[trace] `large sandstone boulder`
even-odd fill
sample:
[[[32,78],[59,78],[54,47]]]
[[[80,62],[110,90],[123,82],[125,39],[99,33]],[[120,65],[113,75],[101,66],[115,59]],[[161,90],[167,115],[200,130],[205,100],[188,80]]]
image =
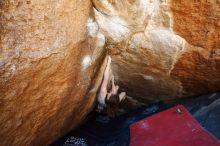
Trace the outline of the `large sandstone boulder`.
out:
[[[114,64],[113,68],[116,78],[120,84],[131,96],[136,97],[140,100],[144,101],[151,100],[167,100],[182,97],[186,97],[220,90],[220,6],[220,2],[211,0],[205,1],[194,1],[188,0],[184,1],[170,0],[101,0],[93,0],[94,11],[96,20],[100,28],[100,32],[104,33],[107,38],[107,47],[108,51],[113,57]]]
[[[91,3],[87,0],[62,0],[58,1],[36,0],[32,1],[8,0],[0,1],[0,21],[1,25],[0,32],[1,37],[0,44],[0,140],[0,146],[46,145],[50,143],[58,137],[67,132],[80,123],[91,109],[94,102],[96,92],[101,78],[94,78],[99,74],[99,70],[101,63],[104,58],[104,53],[102,48],[104,39],[103,36],[99,37],[94,33],[91,37],[86,31],[91,27],[86,24],[91,21],[89,17],[91,10]]]
[[[0,139],[1,145],[47,145],[60,136],[64,134],[81,123],[92,109],[105,65],[105,55],[110,54],[113,58],[113,73],[122,90],[124,90],[130,95],[143,102],[150,100],[169,100],[211,92],[220,90],[220,1],[200,0],[196,1],[186,0],[86,0],[61,0],[57,1],[37,0],[1,0],[0,5],[0,112]]]

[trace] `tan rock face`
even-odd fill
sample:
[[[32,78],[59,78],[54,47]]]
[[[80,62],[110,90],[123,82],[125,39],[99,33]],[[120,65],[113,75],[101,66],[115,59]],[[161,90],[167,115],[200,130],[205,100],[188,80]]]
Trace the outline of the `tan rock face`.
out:
[[[97,45],[102,45],[96,35],[93,38],[87,35],[87,23],[91,10],[91,3],[87,0],[76,0],[70,1],[66,0],[58,1],[47,1],[43,0],[31,1],[16,1],[6,0],[0,2],[1,9],[0,14],[1,21],[0,74],[0,130],[0,137],[1,145],[46,145],[80,123],[91,108],[93,104],[97,86],[91,86],[92,83],[100,82],[100,78],[96,78],[100,67],[100,63],[104,59],[103,50]]]
[[[100,28],[99,30],[107,37],[107,47],[110,53],[113,57],[114,65],[113,69],[116,77],[120,85],[132,96],[144,101],[149,100],[161,99],[163,100],[174,99],[180,97],[191,96],[220,90],[219,82],[220,78],[219,70],[220,66],[219,54],[220,30],[219,26],[220,21],[219,14],[220,9],[219,1],[180,1],[170,0],[166,1],[154,0],[135,0],[137,1],[122,0],[118,1],[114,0],[93,0],[94,11],[96,20]]]
[[[220,47],[220,14],[220,1],[218,0],[215,1],[209,0],[208,1],[204,0],[195,1],[187,0],[183,1],[173,0],[170,6],[172,11],[174,24],[173,28],[177,34],[178,34],[186,39],[190,44],[201,47],[207,49],[211,50]]]
[[[178,60],[172,72],[172,76],[176,79],[180,81],[183,87],[184,91],[184,95],[191,96],[197,94],[203,94],[208,92],[219,91],[220,89],[219,83],[220,79],[220,0],[214,1],[210,0],[206,1],[202,0],[198,1],[192,1],[188,0],[184,1],[179,1],[173,0],[170,6],[172,11],[173,17],[173,28],[175,32],[187,40],[188,43],[195,46],[189,46],[186,53],[183,54]]]
[[[126,91],[128,95],[135,97],[139,100],[145,102],[149,100],[166,100],[206,93],[220,90],[220,34],[219,1],[205,0],[194,1],[187,0],[183,1],[169,0],[74,0],[51,1],[39,0],[22,1],[18,0],[5,0],[0,2],[0,114],[0,137],[1,145],[47,145],[54,140],[79,124],[93,107],[96,93],[100,84],[106,61],[103,61],[107,53],[113,57],[113,64],[112,68],[116,79],[122,90]]]

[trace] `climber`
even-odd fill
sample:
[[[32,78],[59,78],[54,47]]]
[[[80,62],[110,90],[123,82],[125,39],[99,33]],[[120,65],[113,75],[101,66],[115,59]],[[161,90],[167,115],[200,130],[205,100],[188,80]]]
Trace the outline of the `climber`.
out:
[[[126,96],[126,93],[124,92],[120,92],[122,93],[118,94],[119,86],[114,84],[114,76],[112,77],[111,82],[111,89],[109,93],[107,89],[107,88],[110,76],[110,74],[111,58],[109,55],[107,58],[107,64],[104,73],[103,80],[101,85],[100,90],[98,94],[98,112],[104,112],[102,111],[106,110],[107,115],[113,118],[116,116],[116,110],[121,102],[125,100]]]

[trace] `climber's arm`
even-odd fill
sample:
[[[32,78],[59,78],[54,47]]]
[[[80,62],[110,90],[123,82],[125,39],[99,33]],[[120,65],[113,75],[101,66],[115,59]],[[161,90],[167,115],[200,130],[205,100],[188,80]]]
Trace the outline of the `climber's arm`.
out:
[[[112,78],[112,87],[111,92],[114,96],[115,95],[118,93],[119,87],[118,85],[115,85],[114,80],[114,75]]]
[[[117,85],[115,85],[114,81],[114,77],[113,75],[111,82],[112,80],[112,85],[111,90],[108,94],[107,98],[109,101],[109,98],[113,95],[117,95],[119,88],[119,86]]]

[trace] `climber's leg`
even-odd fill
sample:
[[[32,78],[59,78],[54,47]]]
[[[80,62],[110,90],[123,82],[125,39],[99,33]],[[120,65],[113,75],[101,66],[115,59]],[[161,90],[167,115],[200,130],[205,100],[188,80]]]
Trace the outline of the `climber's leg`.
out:
[[[104,72],[104,76],[101,86],[99,94],[99,96],[104,97],[106,97],[107,93],[107,85],[109,80],[110,72],[111,58],[109,55],[107,59],[107,64]]]

